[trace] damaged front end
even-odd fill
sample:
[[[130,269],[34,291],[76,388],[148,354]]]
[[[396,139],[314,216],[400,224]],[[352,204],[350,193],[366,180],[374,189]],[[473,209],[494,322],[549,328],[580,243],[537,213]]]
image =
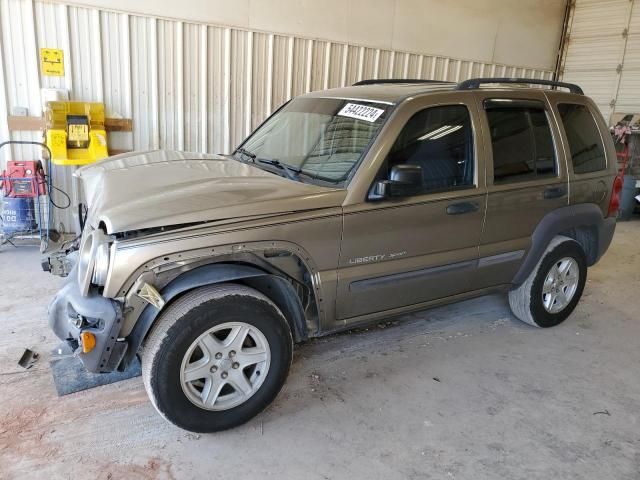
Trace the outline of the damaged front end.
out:
[[[105,298],[96,291],[91,291],[86,296],[81,293],[79,285],[74,275],[75,268],[68,281],[52,300],[48,309],[49,325],[58,338],[68,343],[75,353],[81,360],[88,371],[95,372],[109,372],[115,369],[126,352],[126,343],[116,341],[122,319],[122,307],[117,301]]]
[[[116,300],[103,297],[101,290],[105,283],[110,263],[112,239],[99,229],[93,230],[87,228],[80,242],[74,241],[64,245],[57,251],[50,254],[42,262],[43,269],[59,276],[67,277],[67,281],[54,297],[48,308],[49,325],[57,337],[69,344],[73,351],[81,360],[88,371],[95,372],[110,372],[116,368],[126,352],[127,342],[117,342],[123,316],[121,303]]]
[[[77,248],[62,248],[49,254],[43,258],[41,264],[43,271],[48,272],[56,276],[64,277],[68,277],[77,262]]]

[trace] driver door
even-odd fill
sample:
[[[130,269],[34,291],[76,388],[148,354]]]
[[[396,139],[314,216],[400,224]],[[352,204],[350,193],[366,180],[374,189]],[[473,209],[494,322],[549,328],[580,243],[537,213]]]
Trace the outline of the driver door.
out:
[[[391,196],[345,207],[342,245],[338,273],[337,318],[346,323],[355,322],[365,316],[387,311],[402,311],[403,308],[466,292],[471,289],[471,279],[477,268],[478,250],[485,210],[486,194],[483,165],[478,162],[476,127],[478,120],[472,97],[468,96],[469,102],[434,106],[415,106],[404,115],[406,119],[376,178],[376,182],[391,179],[393,168],[402,165],[421,166],[423,179],[417,191]]]

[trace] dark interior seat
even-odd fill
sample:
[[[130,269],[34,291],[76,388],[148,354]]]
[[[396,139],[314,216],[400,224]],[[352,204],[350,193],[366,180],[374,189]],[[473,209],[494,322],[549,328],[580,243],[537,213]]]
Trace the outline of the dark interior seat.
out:
[[[420,166],[422,168],[424,188],[430,190],[442,189],[454,186],[456,180],[460,175],[459,168],[456,162],[452,161],[450,154],[446,154],[441,147],[443,142],[439,142],[437,141],[415,141],[395,154],[394,157],[399,162]]]

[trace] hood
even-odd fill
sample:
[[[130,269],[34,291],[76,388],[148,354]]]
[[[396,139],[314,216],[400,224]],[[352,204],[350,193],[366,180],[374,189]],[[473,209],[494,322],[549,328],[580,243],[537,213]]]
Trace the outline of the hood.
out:
[[[79,169],[75,175],[81,179],[89,211],[88,223],[95,227],[103,221],[109,234],[147,228],[296,212],[341,206],[347,190],[323,187],[297,182],[260,169],[252,165],[218,155],[157,150],[118,155]]]

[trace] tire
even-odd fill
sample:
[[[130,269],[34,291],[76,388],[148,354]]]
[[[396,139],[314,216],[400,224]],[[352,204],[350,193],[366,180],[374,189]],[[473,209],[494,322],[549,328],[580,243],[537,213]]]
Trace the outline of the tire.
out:
[[[288,322],[274,303],[256,290],[241,285],[224,284],[202,287],[188,292],[169,305],[156,322],[144,343],[141,357],[143,382],[154,407],[168,421],[185,430],[201,433],[216,432],[241,425],[265,409],[275,398],[285,382],[292,360],[293,341]],[[245,361],[254,363],[245,370]],[[189,379],[202,373],[202,379]],[[230,343],[228,347],[221,346],[230,341],[242,343]],[[262,363],[255,363],[254,358],[259,358]],[[242,331],[247,339],[240,339]],[[257,351],[259,356],[250,357]],[[229,340],[234,333],[235,339]]]
[[[572,313],[580,299],[585,285],[587,274],[587,267],[585,254],[579,243],[572,239],[562,236],[558,236],[553,239],[540,260],[523,284],[509,292],[509,301],[512,312],[519,319],[533,326],[544,328],[552,327],[560,324]],[[554,277],[551,271],[553,267],[561,266],[557,273],[568,265],[572,265],[567,274],[563,274],[561,280],[553,284]],[[577,274],[577,279],[574,283],[569,277],[573,278],[573,273]],[[543,294],[543,289],[552,292]],[[567,259],[571,259],[574,263],[568,262]]]

